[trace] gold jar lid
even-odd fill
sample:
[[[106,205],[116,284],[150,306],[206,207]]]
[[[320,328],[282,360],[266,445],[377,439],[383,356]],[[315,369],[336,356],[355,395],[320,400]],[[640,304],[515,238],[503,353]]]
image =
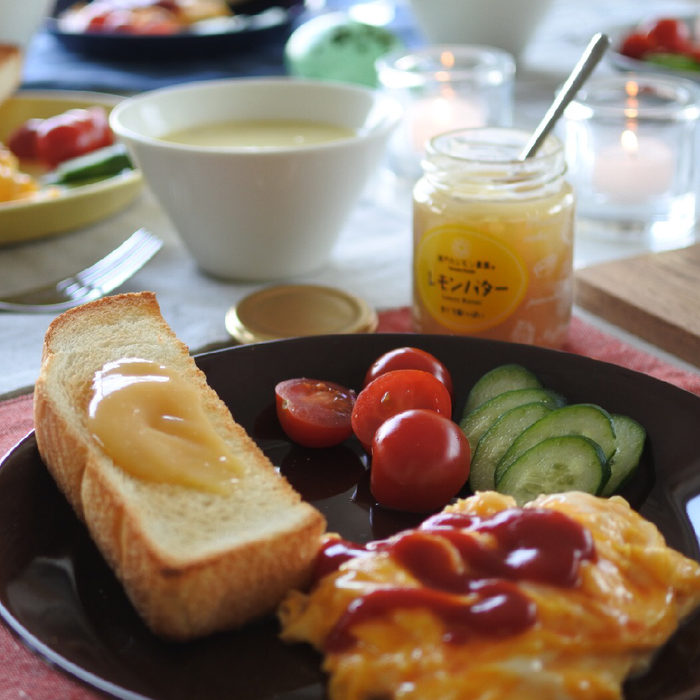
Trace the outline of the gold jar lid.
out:
[[[279,285],[262,289],[244,298],[227,312],[225,322],[227,331],[240,343],[249,343],[286,338],[317,335],[363,333],[373,332],[377,326],[377,316],[375,310],[362,298],[339,289],[317,285]]]

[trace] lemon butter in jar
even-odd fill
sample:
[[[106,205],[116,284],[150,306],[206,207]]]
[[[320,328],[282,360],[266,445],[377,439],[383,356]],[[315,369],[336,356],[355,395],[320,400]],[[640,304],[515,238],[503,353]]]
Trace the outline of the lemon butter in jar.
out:
[[[573,298],[573,255],[574,195],[565,178],[566,166],[562,143],[550,135],[534,157],[520,162],[519,156],[531,134],[506,128],[478,128],[444,133],[431,140],[423,163],[424,173],[414,188],[414,212],[413,311],[416,327],[420,332],[461,334],[557,348],[564,342],[570,318]]]

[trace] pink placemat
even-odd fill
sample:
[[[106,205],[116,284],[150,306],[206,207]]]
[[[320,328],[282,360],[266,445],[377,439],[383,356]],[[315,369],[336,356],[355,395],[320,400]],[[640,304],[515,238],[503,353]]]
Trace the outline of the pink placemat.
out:
[[[56,670],[27,649],[4,625],[0,624],[0,700],[93,700],[107,696]],[[564,350],[570,352],[613,363],[653,376],[700,395],[700,373],[683,370],[617,340],[576,317],[574,317]],[[3,455],[33,428],[31,395],[24,395],[0,402],[0,455]],[[409,308],[402,308],[381,312],[378,332],[412,332]]]

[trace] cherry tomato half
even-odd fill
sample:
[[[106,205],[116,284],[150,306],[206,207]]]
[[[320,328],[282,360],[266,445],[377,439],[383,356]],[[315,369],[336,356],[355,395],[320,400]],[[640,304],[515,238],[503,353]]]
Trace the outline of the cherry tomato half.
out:
[[[471,454],[468,441],[457,424],[448,418],[433,411],[421,409],[400,413],[383,423],[375,434],[372,449],[372,463],[370,475],[370,487],[373,497],[382,505],[392,509],[415,512],[430,512],[443,507],[457,494],[467,481],[469,475]]]
[[[426,371],[432,374],[444,383],[452,397],[453,391],[453,385],[451,376],[445,365],[431,354],[418,348],[410,347],[403,347],[389,351],[378,358],[370,367],[365,377],[363,387],[367,385],[379,376],[390,371],[402,369],[414,369]]]
[[[281,382],[275,387],[277,416],[284,431],[291,440],[303,446],[315,448],[329,447],[340,443],[352,435],[351,416],[356,397],[355,392],[336,383],[306,378],[296,378]]]
[[[381,375],[367,385],[358,396],[352,414],[352,427],[355,434],[364,447],[369,451],[375,434],[380,425],[397,414],[410,409],[421,408],[435,411],[449,418],[451,416],[452,404],[450,395],[444,384],[432,374],[421,370],[406,369],[391,371]]]

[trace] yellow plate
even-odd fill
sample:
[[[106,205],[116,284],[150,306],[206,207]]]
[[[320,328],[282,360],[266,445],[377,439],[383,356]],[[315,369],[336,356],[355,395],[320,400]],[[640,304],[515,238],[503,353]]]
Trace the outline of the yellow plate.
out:
[[[134,170],[102,181],[70,189],[62,190],[58,196],[43,199],[40,194],[36,198],[0,204],[0,244],[13,243],[59,234],[88,225],[114,214],[132,202],[140,192],[143,184],[141,172]],[[24,92],[20,91],[0,105],[0,143],[18,126],[30,118],[45,118],[62,113],[69,109],[101,105],[108,111],[122,98],[101,93],[79,92]]]

